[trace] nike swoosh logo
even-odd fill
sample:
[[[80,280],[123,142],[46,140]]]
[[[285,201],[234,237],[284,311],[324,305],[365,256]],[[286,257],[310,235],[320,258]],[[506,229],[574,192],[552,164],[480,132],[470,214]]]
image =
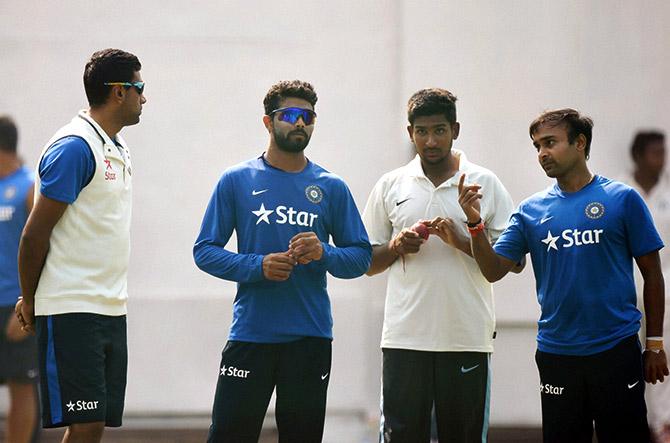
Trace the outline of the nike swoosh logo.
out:
[[[540,223],[541,224],[543,224],[553,218],[553,216],[548,216],[550,217],[545,217],[541,218]]]
[[[252,190],[252,196],[255,196],[263,193],[268,191],[270,189],[262,189],[264,190],[255,191],[257,190]]]
[[[321,380],[324,380],[328,377],[329,373],[325,373],[327,374],[321,375]]]
[[[479,364],[476,365],[472,367],[468,368],[467,369],[462,366],[461,367],[461,373],[465,374],[479,367]]]
[[[409,198],[407,198],[403,200],[396,202],[396,206],[398,206],[402,204],[411,199],[411,197]]]
[[[639,382],[639,379],[638,381],[634,382],[636,383],[630,384],[627,385],[629,389],[631,389],[636,386]]]

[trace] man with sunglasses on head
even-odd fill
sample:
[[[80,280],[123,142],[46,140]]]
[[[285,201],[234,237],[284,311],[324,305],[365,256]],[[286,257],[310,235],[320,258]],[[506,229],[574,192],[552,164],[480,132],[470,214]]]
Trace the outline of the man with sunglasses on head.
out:
[[[26,224],[19,247],[19,269],[22,298],[16,305],[16,313],[25,330],[37,332],[44,428],[67,427],[63,442],[100,442],[105,426],[121,427],[125,394],[127,366],[126,312],[132,173],[129,148],[119,134],[123,127],[138,124],[145,99],[143,94],[144,84],[140,75],[141,64],[135,55],[116,49],[106,49],[94,53],[86,65],[83,78],[90,109],[81,112],[51,138],[44,148],[37,168],[35,204]]]
[[[342,179],[306,158],[304,152],[314,129],[316,94],[311,84],[295,80],[280,82],[271,87],[264,100],[265,114],[262,120],[270,136],[267,151],[255,158],[227,169],[219,181],[209,202],[194,249],[194,259],[199,268],[215,277],[238,282],[229,340],[223,350],[208,441],[213,443],[230,442],[257,442],[272,392],[276,388],[275,412],[280,441],[300,443],[320,442],[322,438],[331,361],[332,321],[330,302],[326,286],[326,272],[340,278],[354,278],[363,274],[370,264],[371,248],[356,206],[348,188]],[[237,238],[237,253],[224,249],[234,230]]]

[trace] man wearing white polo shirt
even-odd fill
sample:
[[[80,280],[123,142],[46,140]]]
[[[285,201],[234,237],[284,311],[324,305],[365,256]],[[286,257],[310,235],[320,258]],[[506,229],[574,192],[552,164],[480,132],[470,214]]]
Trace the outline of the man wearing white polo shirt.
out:
[[[367,275],[374,275],[390,268],[381,345],[383,353],[382,423],[380,428],[385,442],[429,442],[431,409],[435,405],[439,441],[460,442],[487,441],[490,381],[489,363],[495,332],[494,304],[491,286],[482,275],[471,253],[468,230],[476,235],[485,235],[494,241],[505,228],[513,209],[513,202],[508,192],[493,173],[468,161],[463,152],[452,148],[453,141],[459,136],[460,125],[456,120],[455,96],[445,89],[423,89],[414,94],[408,102],[409,135],[418,155],[406,165],[383,175],[370,194],[363,217],[373,248],[372,263]],[[480,203],[485,227],[469,225],[458,203],[458,181],[463,174],[489,191]],[[432,236],[425,239],[418,233],[417,222],[424,225]]]
[[[665,136],[662,132],[655,130],[637,132],[635,136],[630,151],[634,166],[634,170],[622,177],[621,181],[631,186],[642,196],[652,215],[655,226],[664,242],[670,242],[670,175],[666,169],[666,151]],[[670,443],[670,383],[654,383],[646,385],[645,394],[648,411],[649,424],[654,432],[657,443]],[[665,247],[659,251],[664,276],[670,275],[670,248]],[[665,316],[663,338],[667,339],[670,335],[670,297],[665,297]],[[638,299],[638,306],[643,306],[642,294],[643,290],[642,286],[643,280],[637,271],[636,276]]]

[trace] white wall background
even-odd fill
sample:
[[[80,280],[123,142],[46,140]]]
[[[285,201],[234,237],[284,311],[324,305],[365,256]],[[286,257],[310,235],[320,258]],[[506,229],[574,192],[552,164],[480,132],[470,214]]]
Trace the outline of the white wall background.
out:
[[[578,108],[595,119],[591,169],[613,177],[629,166],[628,147],[635,130],[642,126],[670,130],[669,89],[670,3],[662,0],[517,1],[306,1],[294,3],[263,1],[62,1],[56,6],[33,0],[1,0],[0,5],[0,113],[11,113],[21,127],[20,149],[28,164],[34,165],[43,143],[86,103],[81,80],[85,60],[97,49],[117,46],[140,56],[148,101],[140,124],[122,132],[133,149],[135,190],[129,326],[131,358],[127,402],[128,415],[175,414],[207,414],[211,406],[220,352],[227,334],[235,285],[203,274],[192,264],[191,249],[210,193],[223,168],[261,153],[268,139],[261,122],[263,97],[270,85],[279,80],[297,78],[313,82],[319,95],[317,127],[307,152],[310,158],[346,179],[361,210],[368,193],[381,174],[406,162],[409,156],[405,127],[405,103],[413,91],[430,86],[447,87],[459,97],[458,108],[462,131],[455,146],[466,151],[470,159],[496,171],[517,202],[550,183],[539,168],[527,132],[528,123],[544,109],[567,106]],[[377,414],[380,356],[379,347],[385,275],[348,281],[330,279],[335,325],[334,357],[328,411]],[[499,333],[494,356],[492,424],[538,424],[540,415],[534,362],[534,321],[538,316],[530,267],[520,276],[511,276],[496,286]]]

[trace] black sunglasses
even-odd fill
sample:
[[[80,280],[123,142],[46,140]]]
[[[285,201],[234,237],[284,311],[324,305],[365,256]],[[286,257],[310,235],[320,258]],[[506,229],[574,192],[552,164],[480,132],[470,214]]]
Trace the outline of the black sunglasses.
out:
[[[140,81],[136,82],[107,82],[103,85],[114,86],[116,85],[123,86],[127,89],[131,87],[135,88],[139,94],[142,94],[144,90],[145,86],[145,82],[141,82]]]

